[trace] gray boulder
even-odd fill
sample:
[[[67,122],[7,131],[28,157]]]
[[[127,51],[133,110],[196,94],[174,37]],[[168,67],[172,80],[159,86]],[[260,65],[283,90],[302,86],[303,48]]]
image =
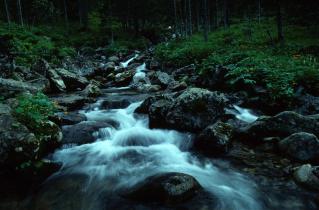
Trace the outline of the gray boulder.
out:
[[[313,167],[309,164],[305,164],[307,165],[303,165],[300,167],[298,167],[295,171],[293,175],[296,182],[302,185],[311,189],[319,191],[319,179],[317,175],[316,174],[318,170],[318,167]]]
[[[63,80],[59,74],[53,69],[49,69],[48,71],[48,75],[47,75],[50,81],[51,85],[51,89],[54,91],[61,92],[65,92],[66,90],[66,86]]]
[[[12,97],[13,97],[19,94],[26,93],[35,93],[41,91],[42,91],[42,89],[38,87],[26,82],[18,81],[11,79],[6,79],[0,78],[0,89],[1,95],[5,97],[5,98]]]
[[[255,122],[244,127],[239,130],[238,137],[243,139],[247,142],[254,143],[254,144],[263,143],[262,139],[269,137],[282,137],[284,138],[295,133],[303,132],[312,133],[317,136],[319,135],[319,115],[304,116],[290,111],[285,111],[273,117],[265,116],[260,118]]]
[[[308,161],[319,160],[319,142],[318,138],[314,135],[309,133],[301,132],[299,133],[295,133],[290,136],[279,142],[279,146],[280,150],[289,156],[297,160],[302,161]]]
[[[60,75],[64,82],[68,91],[69,89],[70,91],[75,90],[81,89],[82,91],[89,83],[89,81],[85,78],[81,76],[61,68],[59,69],[55,69],[58,74]]]
[[[233,134],[233,127],[230,125],[222,122],[218,122],[214,124],[209,126],[203,130],[195,140],[194,143],[194,148],[197,150],[201,151],[205,154],[209,155],[213,155],[223,154],[229,151]]]
[[[85,121],[78,124],[63,127],[63,141],[62,139],[63,144],[75,144],[80,145],[94,142],[99,137],[93,134],[103,128],[113,127],[112,125],[106,122],[86,121]]]
[[[204,89],[196,88],[190,88],[179,94],[172,94],[171,96],[155,99],[155,102],[150,105],[148,112],[150,119],[150,126],[154,128],[155,127],[176,129],[184,131],[197,132],[202,130],[211,124],[215,123],[225,113],[224,109],[228,102],[228,99],[222,94],[218,92],[212,92]]]

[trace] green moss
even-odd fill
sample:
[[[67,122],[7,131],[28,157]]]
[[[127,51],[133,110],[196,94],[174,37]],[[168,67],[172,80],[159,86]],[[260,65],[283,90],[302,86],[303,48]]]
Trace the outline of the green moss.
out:
[[[55,110],[55,106],[54,105],[48,98],[48,97],[41,93],[38,93],[34,95],[23,95],[19,97],[18,98],[18,106],[15,108],[14,113],[17,118],[20,122],[28,127],[31,131],[35,133],[38,137],[44,135],[46,131],[43,130],[43,124],[47,122],[49,116],[53,114]]]

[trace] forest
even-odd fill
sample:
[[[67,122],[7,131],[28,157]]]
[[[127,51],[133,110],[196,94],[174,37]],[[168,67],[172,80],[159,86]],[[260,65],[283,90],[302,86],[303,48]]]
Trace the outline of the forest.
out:
[[[0,0],[0,210],[186,210],[315,210],[319,208],[319,0],[137,0]]]

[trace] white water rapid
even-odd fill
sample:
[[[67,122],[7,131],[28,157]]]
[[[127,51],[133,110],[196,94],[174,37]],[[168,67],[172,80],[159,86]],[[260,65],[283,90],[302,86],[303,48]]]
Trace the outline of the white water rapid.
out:
[[[135,55],[135,56],[124,62],[121,62],[120,65],[121,67],[126,68],[127,68],[130,63],[140,55],[136,54]]]
[[[63,167],[59,173],[62,174],[83,173],[89,175],[91,180],[103,180],[103,185],[106,181],[110,191],[115,192],[124,187],[130,187],[143,180],[149,176],[163,172],[181,172],[191,175],[196,178],[203,187],[214,196],[218,198],[218,208],[208,207],[208,209],[233,210],[257,210],[262,209],[258,201],[254,183],[241,174],[233,171],[219,169],[207,160],[200,160],[192,155],[188,150],[192,143],[192,137],[191,135],[171,130],[149,129],[148,124],[148,117],[134,114],[134,110],[142,103],[134,103],[125,109],[107,110],[101,110],[97,109],[86,112],[87,120],[100,121],[113,120],[119,124],[117,128],[107,128],[99,130],[100,139],[93,143],[64,149],[56,152],[53,159],[63,163]]]
[[[236,105],[233,105],[233,109],[226,109],[226,110],[229,114],[233,114],[236,118],[240,120],[248,123],[252,123],[256,121],[258,118],[258,116],[254,115],[251,110],[240,107]]]

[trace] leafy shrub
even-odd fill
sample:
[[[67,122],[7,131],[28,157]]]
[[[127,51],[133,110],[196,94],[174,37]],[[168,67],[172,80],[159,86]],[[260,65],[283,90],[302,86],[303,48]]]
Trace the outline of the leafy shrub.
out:
[[[21,95],[18,99],[18,105],[14,111],[14,113],[18,120],[24,124],[30,129],[36,133],[34,134],[40,134],[39,131],[41,127],[41,124],[47,120],[49,116],[53,114],[55,110],[55,105],[49,100],[47,96],[41,93],[38,93],[34,95]]]

